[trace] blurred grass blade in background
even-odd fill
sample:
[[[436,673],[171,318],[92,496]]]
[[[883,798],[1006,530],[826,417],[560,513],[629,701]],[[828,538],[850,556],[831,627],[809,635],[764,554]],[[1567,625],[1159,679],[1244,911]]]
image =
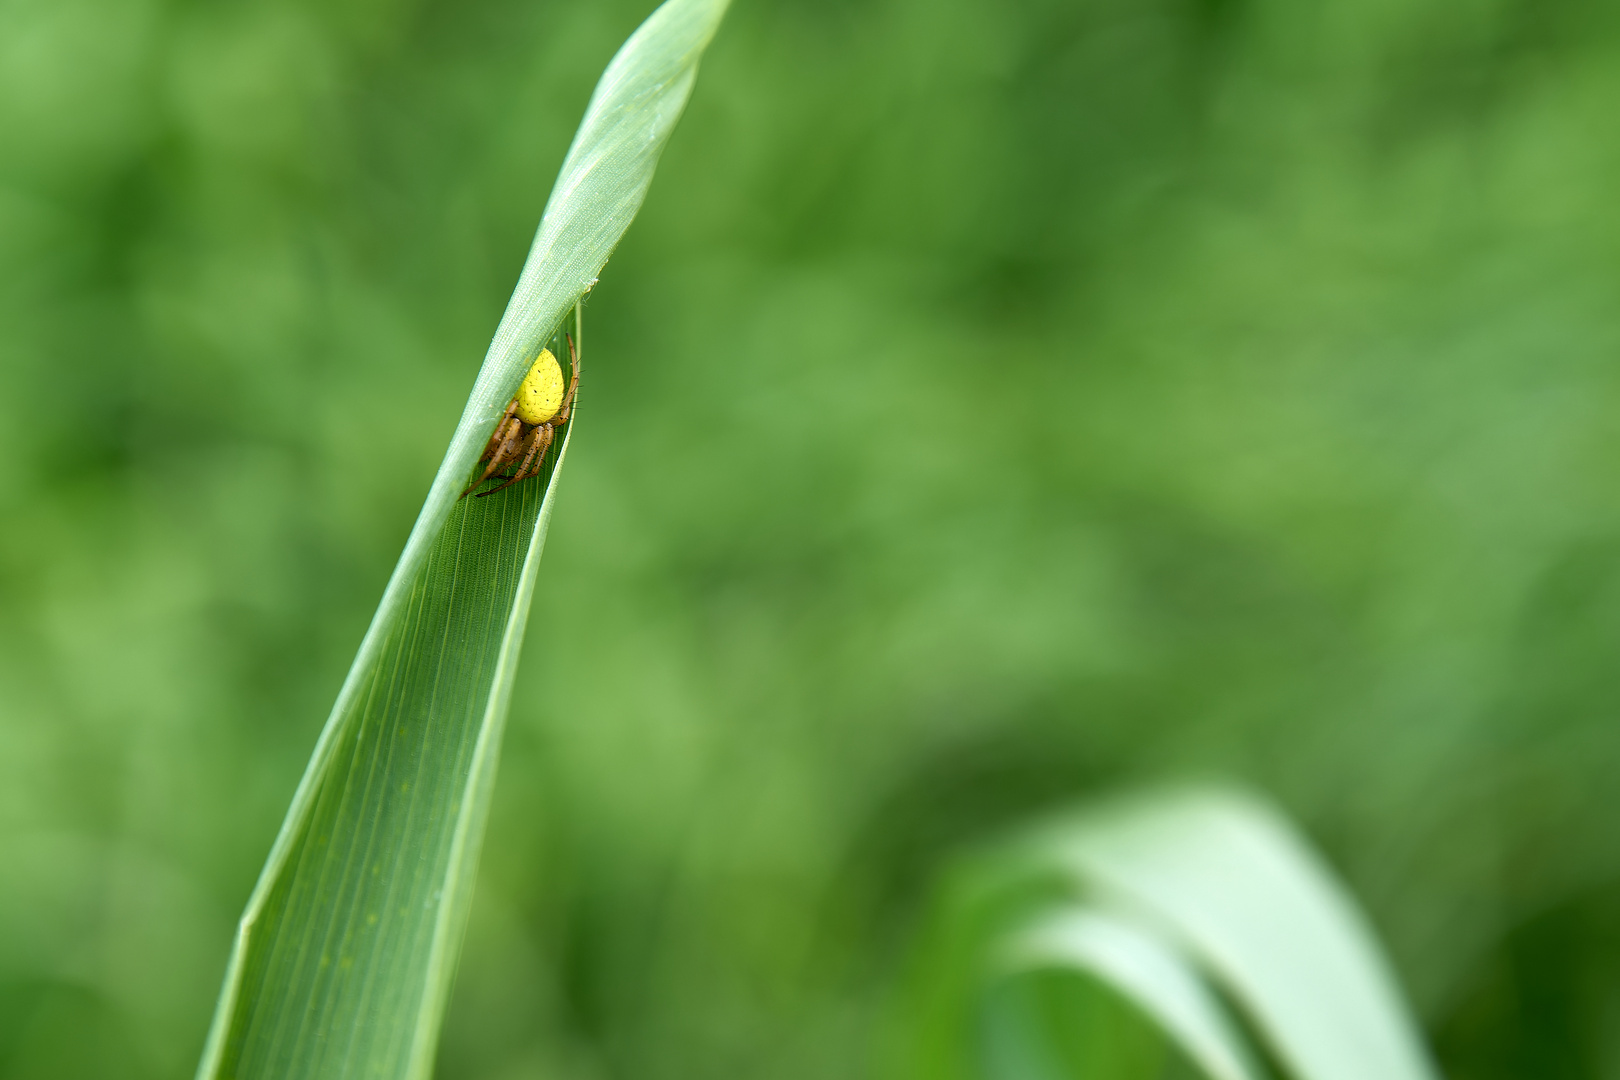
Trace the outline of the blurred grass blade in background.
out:
[[[1132,921],[1080,906],[1039,920],[1016,939],[1008,952],[1009,974],[1049,969],[1082,971],[1113,987],[1168,1033],[1188,1058],[1201,1066],[1211,1080],[1258,1080],[1261,1074],[1256,1071],[1243,1038],[1233,1027],[1212,991],[1181,955],[1150,930],[1133,925]]]
[[[923,942],[912,1037],[918,1077],[1094,1076],[1104,1080],[1134,1080],[1190,1067],[1212,1080],[1260,1080],[1275,1066],[1293,1080],[1436,1080],[1437,1075],[1374,938],[1351,901],[1324,866],[1276,813],[1244,794],[1203,789],[1162,792],[1081,810],[991,849],[964,865],[944,890],[933,935]]]
[[[539,347],[567,357],[566,333],[580,346],[579,303],[641,204],[660,153],[691,91],[698,62],[726,7],[726,0],[669,0],[634,33],[605,70],[562,167],[531,250],[441,467],[343,687],[243,916],[198,1075],[209,1077],[422,1077],[428,1075],[468,907],[509,695],[557,480],[572,424],[539,477],[487,498],[458,498],[493,427]]]
[[[1201,791],[1151,797],[1078,819],[1045,835],[1038,843],[1072,875],[1076,885],[1140,912],[1145,924],[1161,927],[1164,937],[1210,974],[1238,1003],[1284,1065],[1301,1080],[1434,1080],[1435,1074],[1378,945],[1353,904],[1316,857],[1278,815],[1252,799],[1227,792]]]

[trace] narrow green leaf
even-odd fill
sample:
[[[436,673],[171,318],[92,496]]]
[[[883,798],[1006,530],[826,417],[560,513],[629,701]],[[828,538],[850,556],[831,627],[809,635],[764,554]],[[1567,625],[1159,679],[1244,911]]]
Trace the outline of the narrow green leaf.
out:
[[[1160,930],[1162,941],[1207,971],[1243,1008],[1284,1065],[1300,1080],[1433,1080],[1436,1075],[1370,929],[1328,870],[1282,818],[1251,798],[1224,791],[1194,791],[1140,799],[1105,812],[1092,812],[1047,831],[1034,846],[1040,857],[1058,860],[1080,889],[1101,894]]]
[[[1253,797],[1222,789],[1163,791],[1079,810],[973,854],[946,877],[924,940],[903,1026],[897,1072],[917,1078],[1068,1075],[1079,1070],[1100,1080],[1125,1080],[1162,1067],[1135,1050],[1098,993],[1129,1004],[1211,1080],[1255,1080],[1278,1066],[1293,1080],[1436,1080],[1437,1074],[1374,937],[1347,893],[1283,818]],[[1080,975],[1087,993],[1051,995],[1053,972]]]
[[[568,333],[582,351],[578,306],[643,200],[660,153],[690,94],[699,60],[725,10],[727,0],[668,0],[633,34],[602,75],[548,202],[531,251],[430,492],[320,739],[241,922],[198,1076],[256,1078],[350,1077],[419,1078],[428,1075],[468,906],[510,691],[561,465],[574,427],[570,422],[541,476],[485,498],[459,498],[480,452],[532,358],[543,344],[566,358]]]
[[[1042,969],[1066,969],[1084,972],[1111,986],[1158,1024],[1212,1080],[1258,1080],[1246,1043],[1227,1018],[1214,994],[1186,960],[1152,931],[1135,925],[1130,919],[1081,906],[1039,918],[1011,941],[1005,959],[1007,975]]]

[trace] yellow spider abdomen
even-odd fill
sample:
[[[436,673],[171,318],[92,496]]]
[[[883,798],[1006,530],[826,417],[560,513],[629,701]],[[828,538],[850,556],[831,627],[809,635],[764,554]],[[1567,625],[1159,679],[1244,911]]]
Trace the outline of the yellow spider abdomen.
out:
[[[559,412],[564,394],[564,381],[562,371],[554,353],[544,348],[536,358],[518,390],[516,414],[526,424],[536,425],[548,422]]]

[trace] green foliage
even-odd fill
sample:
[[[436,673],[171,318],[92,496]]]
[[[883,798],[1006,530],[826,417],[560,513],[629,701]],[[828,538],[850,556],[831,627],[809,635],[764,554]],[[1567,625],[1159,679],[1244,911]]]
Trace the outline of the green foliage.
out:
[[[543,540],[553,469],[547,483],[529,482],[486,501],[464,500],[456,505],[403,596],[379,620],[383,628],[329,724],[245,916],[200,1076],[426,1075],[464,920],[504,722],[506,692]]]
[[[942,866],[1038,814],[1126,784],[1187,775],[1241,777],[1283,806],[1342,876],[1367,912],[1450,1080],[1584,1080],[1612,1072],[1620,933],[1620,844],[1608,803],[1620,780],[1620,517],[1613,113],[1620,30],[1605,5],[1495,1],[1301,5],[1258,0],[784,0],[735,8],[640,216],[591,299],[586,401],[549,540],[437,1073],[447,1080],[883,1077],[894,1003]],[[186,1077],[201,1050],[233,927],[434,475],[597,75],[652,4],[419,0],[8,0],[0,6],[0,1023],[0,1075],[28,1077]]]
[[[911,1072],[920,1076],[1149,1078],[1193,1066],[1209,1080],[1256,1080],[1273,1074],[1262,1062],[1276,1060],[1282,1075],[1303,1080],[1343,1080],[1376,1075],[1398,1080],[1435,1080],[1435,1073],[1379,950],[1353,903],[1282,819],[1253,798],[1220,790],[1170,790],[1072,812],[967,864],[923,954]],[[1233,1022],[1231,1007],[1248,1023]]]
[[[514,676],[559,473],[573,422],[532,481],[466,493],[481,450],[540,347],[565,357],[584,347],[579,304],[642,203],[659,155],[691,91],[698,61],[725,10],[726,0],[669,0],[627,41],[599,82],[540,223],[534,245],[433,487],[342,689],[244,915],[198,1077],[424,1077],[430,1074],[445,1002],[465,926]]]

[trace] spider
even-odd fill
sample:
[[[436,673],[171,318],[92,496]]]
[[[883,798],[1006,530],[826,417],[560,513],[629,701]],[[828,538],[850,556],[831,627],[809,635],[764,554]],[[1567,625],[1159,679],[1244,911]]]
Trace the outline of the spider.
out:
[[[476,497],[489,495],[540,473],[545,456],[554,439],[556,429],[569,420],[579,377],[579,362],[571,335],[565,335],[570,355],[571,377],[565,393],[562,371],[554,354],[548,349],[541,350],[490,438],[478,462],[489,462],[481,476],[462,493],[462,499],[491,477],[504,478],[505,483],[478,493]],[[518,462],[515,473],[499,475],[499,470]]]

